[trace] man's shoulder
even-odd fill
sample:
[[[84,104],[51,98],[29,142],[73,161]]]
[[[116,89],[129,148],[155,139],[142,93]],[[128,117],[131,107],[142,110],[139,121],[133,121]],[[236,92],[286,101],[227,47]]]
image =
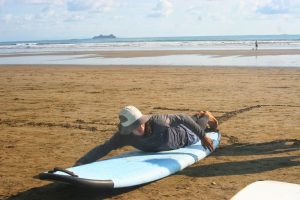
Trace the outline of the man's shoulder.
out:
[[[158,114],[154,115],[151,115],[150,119],[148,120],[152,121],[156,121],[160,122],[161,121],[165,121],[168,117],[168,115]]]
[[[150,123],[162,126],[169,126],[170,122],[170,117],[171,119],[172,115],[166,114],[160,114],[156,115],[152,115],[149,121],[150,121]]]

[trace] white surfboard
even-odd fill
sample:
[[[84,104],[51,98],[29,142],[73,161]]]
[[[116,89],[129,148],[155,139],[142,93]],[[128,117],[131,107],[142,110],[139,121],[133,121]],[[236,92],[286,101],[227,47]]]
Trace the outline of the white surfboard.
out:
[[[204,158],[211,153],[208,149],[204,149],[200,142],[196,143],[196,144],[175,150],[151,153],[139,151],[134,151],[104,160],[100,160],[92,163],[66,169],[67,170],[57,169],[39,174],[38,178],[44,180],[57,181],[71,184],[79,186],[102,188],[121,188],[139,185],[154,181],[165,177],[175,173]],[[220,140],[220,133],[212,132],[205,134],[213,140],[214,150],[218,147]]]
[[[233,200],[300,200],[300,185],[298,184],[288,183],[284,182],[265,180],[267,181],[258,181],[250,184],[243,189],[230,199]]]

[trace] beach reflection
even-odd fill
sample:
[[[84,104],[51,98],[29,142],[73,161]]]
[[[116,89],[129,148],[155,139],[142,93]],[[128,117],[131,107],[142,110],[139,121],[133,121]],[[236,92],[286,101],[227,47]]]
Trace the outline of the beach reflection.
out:
[[[76,55],[36,55],[5,57],[0,57],[0,64],[60,64],[83,65],[151,65],[186,66],[229,66],[252,67],[300,67],[300,55],[270,55],[248,56],[225,56],[205,55],[201,55],[197,54],[187,55],[182,54],[180,55],[156,56],[140,57],[118,58],[105,58],[100,56]]]

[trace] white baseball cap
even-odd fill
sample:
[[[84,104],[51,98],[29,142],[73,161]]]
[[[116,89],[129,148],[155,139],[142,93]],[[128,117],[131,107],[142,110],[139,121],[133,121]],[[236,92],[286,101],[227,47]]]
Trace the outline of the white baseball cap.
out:
[[[138,127],[142,124],[146,123],[149,119],[150,117],[147,115],[143,115],[140,110],[133,106],[127,106],[123,108],[122,108],[119,114],[120,123],[119,124],[119,130],[120,134],[126,135],[131,133],[134,129]]]

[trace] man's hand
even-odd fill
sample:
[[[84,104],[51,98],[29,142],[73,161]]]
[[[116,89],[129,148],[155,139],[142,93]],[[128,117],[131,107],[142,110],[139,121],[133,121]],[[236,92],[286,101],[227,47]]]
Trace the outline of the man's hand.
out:
[[[82,163],[81,162],[77,162],[72,166],[74,167],[82,165]]]
[[[201,141],[204,148],[207,149],[207,148],[212,152],[214,150],[213,146],[213,142],[212,141],[209,137],[205,136],[201,138]]]

